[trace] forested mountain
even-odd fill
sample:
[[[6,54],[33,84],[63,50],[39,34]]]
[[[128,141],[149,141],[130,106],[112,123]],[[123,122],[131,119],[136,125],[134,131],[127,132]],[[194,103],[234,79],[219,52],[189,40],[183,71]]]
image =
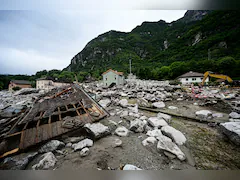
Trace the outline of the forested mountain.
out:
[[[73,57],[69,66],[63,70],[74,72],[89,73],[96,78],[100,77],[102,72],[111,68],[128,73],[129,63],[129,59],[132,59],[133,72],[141,78],[148,79],[159,79],[174,78],[185,72],[190,70],[194,71],[203,72],[209,70],[230,75],[234,77],[240,77],[239,61],[240,59],[240,15],[239,11],[187,11],[182,19],[169,23],[162,20],[155,22],[144,22],[128,33],[115,31],[110,31],[100,35],[88,43],[83,50]]]
[[[124,72],[125,74],[129,74],[129,60],[132,59],[132,70],[140,79],[173,79],[188,71],[195,71],[200,72],[211,71],[221,73],[228,75],[234,79],[240,79],[240,11],[209,11],[203,10],[199,11],[194,10],[186,12],[184,16],[178,20],[170,23],[160,20],[157,22],[144,22],[128,33],[115,31],[110,31],[100,35],[89,42],[82,51],[73,57],[69,66],[62,70],[39,71],[34,76],[14,75],[0,75],[0,89],[6,89],[10,80],[15,79],[23,79],[32,81],[34,86],[35,79],[40,77],[49,76],[60,79],[75,80],[75,75],[81,81],[94,78],[101,79],[101,74],[109,68]]]

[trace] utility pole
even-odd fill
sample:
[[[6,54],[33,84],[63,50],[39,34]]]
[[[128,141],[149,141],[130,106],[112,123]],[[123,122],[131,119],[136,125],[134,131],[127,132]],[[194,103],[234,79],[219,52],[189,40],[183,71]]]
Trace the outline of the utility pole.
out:
[[[208,50],[208,60],[212,59],[211,58],[211,55],[210,48]]]
[[[75,79],[78,84],[78,81],[76,73],[73,75],[75,75]]]

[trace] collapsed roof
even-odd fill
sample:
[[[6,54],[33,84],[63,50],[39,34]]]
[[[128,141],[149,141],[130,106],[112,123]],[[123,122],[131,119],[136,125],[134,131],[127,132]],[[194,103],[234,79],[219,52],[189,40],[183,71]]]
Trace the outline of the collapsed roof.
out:
[[[79,84],[74,84],[67,87],[60,92],[53,92],[57,90],[53,90],[45,95],[45,97],[39,97],[35,102],[32,108],[27,109],[25,112],[14,118],[6,123],[5,126],[12,124],[11,129],[5,134],[1,137],[0,154],[0,158],[4,157],[8,155],[27,148],[31,146],[60,135],[80,128],[87,123],[91,123],[99,120],[104,117],[109,115],[107,111],[96,102],[81,88]]]

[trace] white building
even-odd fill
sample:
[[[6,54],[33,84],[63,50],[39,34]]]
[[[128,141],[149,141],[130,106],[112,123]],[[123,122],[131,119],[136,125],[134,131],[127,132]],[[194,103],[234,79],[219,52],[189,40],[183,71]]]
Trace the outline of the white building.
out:
[[[46,78],[40,78],[36,80],[36,88],[39,89],[44,89],[48,90],[52,89],[56,87],[60,87],[69,85],[72,83],[65,81],[63,81],[56,79],[48,77]]]
[[[120,72],[110,69],[108,70],[102,74],[103,78],[104,87],[105,86],[109,86],[113,84],[119,85],[123,85],[125,83],[125,79],[123,73],[124,72]]]
[[[204,77],[204,74],[196,72],[191,71],[189,72],[188,72],[178,77],[179,81],[183,84],[189,84],[189,85],[193,83],[201,83]],[[207,79],[205,81],[206,83],[209,82],[209,77],[207,77]]]

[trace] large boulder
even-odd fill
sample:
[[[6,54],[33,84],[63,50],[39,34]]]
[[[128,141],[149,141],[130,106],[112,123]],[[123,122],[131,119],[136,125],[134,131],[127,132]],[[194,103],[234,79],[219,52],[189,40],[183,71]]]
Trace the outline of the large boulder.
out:
[[[129,116],[137,118],[140,118],[140,114],[131,112],[129,112]]]
[[[139,119],[135,119],[135,120],[130,122],[130,130],[136,132],[136,133],[143,132],[145,129],[145,125],[146,127],[147,123],[146,121],[143,121]]]
[[[207,110],[200,110],[199,112],[198,110],[195,114],[199,117],[205,119],[207,119],[211,117],[212,113],[211,111]]]
[[[223,117],[223,114],[221,113],[215,113],[211,115],[215,118],[219,118]]]
[[[162,133],[160,129],[155,129],[153,130],[146,131],[148,132],[145,134],[151,137],[157,137],[162,136]]]
[[[224,123],[221,123],[220,126],[223,132],[231,141],[237,145],[240,145],[240,122],[228,122]]]
[[[165,120],[157,117],[151,117],[147,120],[150,125],[157,128],[164,127],[162,126],[167,126],[168,124]]]
[[[234,119],[240,119],[240,114],[239,114],[235,112],[231,112],[229,115],[229,117],[230,117]]]
[[[109,127],[106,126],[100,123],[94,123],[92,124],[88,123],[84,125],[84,128],[86,128],[88,132],[92,133],[96,139],[101,138],[108,135],[109,133],[110,135],[110,131]]]
[[[111,103],[111,100],[109,99],[102,99],[104,100],[100,100],[98,103],[104,108],[108,107]]]
[[[229,121],[232,122],[240,122],[240,119],[236,119],[230,118]]]
[[[128,109],[132,112],[137,114],[138,112],[138,105],[137,104],[133,107],[128,107]]]
[[[118,139],[115,139],[113,142],[112,148],[113,147],[121,147],[122,145],[122,140]]]
[[[160,102],[156,102],[152,103],[152,106],[156,108],[164,108],[165,107],[165,103],[161,101]]]
[[[126,127],[122,126],[118,127],[115,131],[115,134],[119,136],[124,136],[122,137],[127,136],[128,136],[129,131]]]
[[[174,128],[170,126],[165,126],[161,128],[162,133],[167,136],[171,138],[175,143],[179,145],[183,145],[186,141],[186,137],[178,130],[177,130]]]
[[[128,100],[126,99],[121,99],[119,102],[120,106],[123,107],[127,107],[128,105]]]
[[[176,156],[177,156],[178,159],[182,161],[186,159],[185,155],[178,146],[174,143],[173,143],[171,139],[163,135],[158,137],[157,136],[158,141],[157,148],[159,151],[168,152]]]
[[[120,94],[119,92],[120,96],[125,97],[127,97],[129,95],[124,92],[120,92]]]
[[[126,164],[123,168],[123,170],[143,170],[135,166],[130,164]]]
[[[86,147],[84,148],[80,151],[80,155],[81,157],[85,157],[86,156],[90,153],[89,148]]]
[[[142,141],[142,145],[145,146],[150,146],[156,143],[157,141],[158,140],[154,137],[147,137],[146,139]]]
[[[78,136],[80,137],[69,137],[63,141],[66,143],[76,143],[84,139],[86,137],[82,136]]]
[[[168,106],[168,109],[173,110],[175,110],[179,108],[175,106],[174,106]]]
[[[142,98],[138,99],[138,105],[142,107],[145,107],[150,108],[151,106],[151,104],[146,100],[147,99]]]
[[[32,169],[35,170],[46,170],[51,168],[54,167],[57,161],[57,160],[53,153],[52,152],[48,152],[46,153],[41,156],[41,160],[39,161],[40,162],[32,166]]]
[[[159,118],[161,118],[165,120],[166,120],[169,124],[171,120],[171,116],[160,112],[157,114],[158,119]]]
[[[142,120],[146,120],[149,119],[145,116],[142,116],[138,119]]]
[[[121,112],[120,117],[122,118],[128,116],[129,112],[126,110],[125,110]]]
[[[28,153],[24,153],[14,156],[5,158],[2,164],[4,168],[4,169],[15,170],[24,170],[29,163],[38,153],[39,152],[32,152]]]
[[[85,139],[77,143],[72,145],[72,147],[74,150],[75,151],[81,150],[82,149],[86,147],[90,147],[93,146],[93,141],[92,140],[87,138],[88,139]]]
[[[63,142],[56,140],[52,140],[50,141],[44,145],[39,149],[39,153],[43,153],[55,151],[55,150],[60,149],[66,146],[65,145]]]

